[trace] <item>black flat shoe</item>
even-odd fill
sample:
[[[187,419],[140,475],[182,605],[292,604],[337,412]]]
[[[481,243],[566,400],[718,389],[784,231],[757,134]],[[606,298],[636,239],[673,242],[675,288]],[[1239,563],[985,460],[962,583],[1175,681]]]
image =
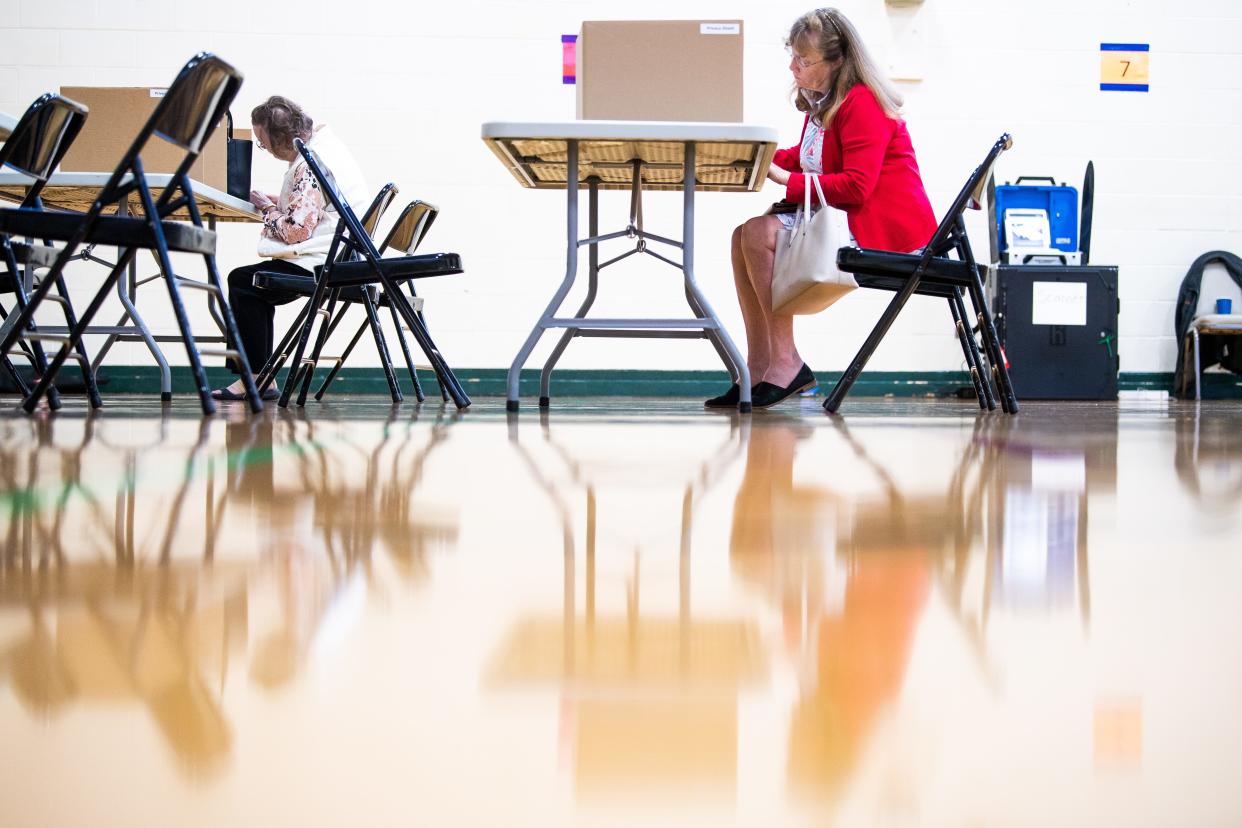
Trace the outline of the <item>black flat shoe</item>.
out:
[[[740,401],[740,386],[735,382],[726,393],[709,399],[704,402],[704,406],[708,408],[733,408],[737,407]]]
[[[211,391],[211,398],[222,401],[243,401],[247,399],[244,393],[240,394],[232,391],[228,387]],[[279,390],[273,387],[270,387],[261,393],[261,399],[265,401],[277,400],[280,394]]]
[[[804,363],[795,377],[788,386],[782,387],[766,382],[761,382],[752,389],[752,404],[754,408],[769,408],[783,401],[791,396],[814,386],[816,381],[809,367]]]

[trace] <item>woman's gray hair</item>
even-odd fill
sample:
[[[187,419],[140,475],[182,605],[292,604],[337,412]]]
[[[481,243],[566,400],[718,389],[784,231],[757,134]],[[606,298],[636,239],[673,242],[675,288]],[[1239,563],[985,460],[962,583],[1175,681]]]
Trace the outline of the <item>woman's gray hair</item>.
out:
[[[251,113],[251,123],[264,129],[272,145],[268,149],[281,150],[292,150],[294,137],[307,141],[313,135],[314,121],[299,105],[285,97],[276,95],[270,97],[264,102],[253,109]]]

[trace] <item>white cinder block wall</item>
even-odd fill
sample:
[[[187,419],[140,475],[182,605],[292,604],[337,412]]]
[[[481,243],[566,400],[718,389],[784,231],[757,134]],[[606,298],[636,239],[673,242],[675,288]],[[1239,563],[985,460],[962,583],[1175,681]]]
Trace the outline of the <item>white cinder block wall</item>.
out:
[[[452,364],[464,367],[506,367],[563,273],[564,195],[521,190],[478,138],[484,120],[572,120],[575,90],[560,81],[561,34],[576,32],[582,19],[742,18],[746,25],[745,120],[779,127],[783,146],[797,141],[800,117],[790,106],[783,33],[807,4],[782,0],[720,2],[466,1],[440,4],[361,0],[346,3],[306,0],[294,7],[230,0],[192,4],[136,0],[2,0],[0,16],[0,109],[16,117],[38,93],[65,85],[166,85],[191,53],[210,49],[242,68],[247,78],[233,111],[244,125],[251,107],[272,93],[284,93],[336,128],[355,152],[373,187],[392,179],[406,197],[440,204],[443,213],[427,242],[428,248],[461,252],[467,274],[420,285],[433,331]],[[1120,348],[1123,372],[1165,372],[1173,368],[1172,313],[1178,285],[1192,259],[1210,249],[1242,250],[1242,4],[1235,0],[926,0],[917,10],[889,9],[882,0],[840,0],[881,62],[923,79],[902,84],[908,121],[934,207],[941,211],[997,134],[1010,130],[1016,143],[998,167],[998,180],[1046,174],[1079,186],[1087,159],[1095,161],[1097,186],[1093,262],[1121,265]],[[771,184],[759,195],[702,194],[697,234],[699,281],[739,342],[743,335],[726,254],[731,228],[781,195]],[[952,370],[961,363],[942,304],[916,299],[870,364],[878,370]],[[580,368],[708,369],[720,366],[706,342],[578,340],[560,364]],[[855,294],[821,315],[798,321],[804,355],[814,369],[840,369],[848,362],[887,296]],[[598,314],[685,313],[676,272],[655,262],[632,259],[604,273]],[[1100,42],[1151,43],[1151,91],[1145,94],[1098,91]],[[223,226],[219,254],[222,270],[254,260],[255,226]],[[677,194],[651,194],[646,205],[648,228],[676,237],[681,205]],[[142,306],[154,327],[167,333],[175,327],[161,288],[144,288]],[[256,187],[277,188],[283,165],[256,151]],[[625,195],[603,194],[604,225],[624,222]],[[115,348],[112,359],[133,365],[150,362],[140,345]],[[969,224],[976,249],[987,255],[986,227],[979,215]],[[211,321],[195,296],[194,319],[206,331]],[[367,348],[354,365],[377,364]],[[83,285],[91,280],[90,268],[74,273]]]

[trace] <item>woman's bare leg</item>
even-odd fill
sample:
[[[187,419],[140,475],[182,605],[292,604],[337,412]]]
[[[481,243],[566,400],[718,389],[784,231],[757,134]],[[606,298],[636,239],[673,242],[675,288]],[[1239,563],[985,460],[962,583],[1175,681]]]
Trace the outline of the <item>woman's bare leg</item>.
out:
[[[768,332],[761,302],[755,292],[743,253],[742,240],[746,225],[741,225],[733,232],[731,249],[734,280],[737,294],[743,318],[747,342],[747,363],[750,373],[752,384],[758,383],[767,369],[769,358]]]
[[[755,303],[753,310],[759,314],[758,329],[766,332],[767,336],[765,348],[766,362],[761,372],[756,372],[752,365],[752,379],[757,382],[761,380],[783,387],[793,381],[803,363],[794,341],[792,315],[773,314],[771,310],[771,289],[776,238],[781,225],[779,219],[774,216],[760,216],[749,220],[742,226],[740,235],[741,251],[752,289],[749,293]],[[750,343],[751,353],[755,351],[755,344]],[[744,294],[739,286],[739,298]],[[743,303],[744,319],[747,311]],[[747,330],[749,339],[750,327],[748,323]]]

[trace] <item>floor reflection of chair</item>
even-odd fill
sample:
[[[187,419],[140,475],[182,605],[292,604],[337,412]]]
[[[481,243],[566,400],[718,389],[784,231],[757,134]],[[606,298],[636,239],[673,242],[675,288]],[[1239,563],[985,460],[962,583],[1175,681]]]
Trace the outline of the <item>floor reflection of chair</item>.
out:
[[[307,431],[295,439],[311,449],[298,454],[298,492],[309,493],[316,527],[321,531],[327,554],[341,573],[359,564],[370,572],[374,546],[379,540],[396,570],[404,577],[415,580],[426,574],[426,554],[456,541],[458,530],[456,516],[448,517],[430,501],[420,501],[417,495],[427,460],[448,437],[450,426],[460,418],[456,411],[437,410],[429,428],[425,427],[430,416],[416,411],[413,416],[399,420],[402,409],[393,406],[379,439],[372,441],[355,434],[345,423],[335,424],[319,416],[320,422],[301,421]],[[316,434],[340,427],[331,440],[320,440]],[[425,433],[428,437],[421,448],[414,438]]]
[[[599,494],[607,495],[608,482],[559,443],[546,415],[542,419],[542,440],[570,481],[568,487],[544,469],[518,437],[516,419],[510,419],[510,441],[555,506],[562,526],[563,556],[562,615],[528,617],[519,621],[499,648],[488,671],[488,684],[507,689],[534,683],[559,685],[569,717],[562,722],[571,729],[576,786],[581,794],[640,787],[684,794],[697,786],[714,790],[734,787],[737,768],[737,694],[741,688],[766,676],[766,659],[756,623],[746,618],[695,617],[692,611],[690,565],[693,517],[699,496],[714,483],[745,446],[749,421],[734,419],[724,445],[698,466],[681,493],[676,612],[644,610],[642,592],[644,555],[641,545],[634,548],[627,569],[623,614],[601,611],[597,602]],[[584,606],[580,612],[576,598],[579,586],[575,514],[566,497],[576,491],[585,497]],[[660,470],[649,470],[653,484],[664,480]]]
[[[117,565],[131,565],[139,561],[168,562],[185,550],[188,532],[194,531],[194,543],[201,543],[201,560],[210,562],[214,557],[229,490],[228,477],[236,477],[237,463],[230,463],[227,454],[211,447],[212,420],[203,420],[198,424],[195,439],[188,449],[180,475],[166,486],[151,486],[148,475],[168,472],[171,467],[165,453],[173,448],[168,444],[170,415],[163,413],[157,438],[142,444],[114,445],[104,436],[98,441],[121,455],[117,464],[125,470],[116,492],[115,514],[110,522]],[[162,500],[147,511],[156,516],[158,527],[141,539],[137,534],[140,504],[149,508],[155,491],[172,497],[167,506]],[[199,484],[203,486],[202,520],[187,520],[186,515],[195,513],[192,498]],[[222,474],[227,478],[217,498],[217,482]]]
[[[27,578],[5,577],[0,583],[0,612],[10,616],[17,611],[29,616],[29,633],[0,656],[0,674],[8,678],[20,703],[43,718],[59,715],[76,705],[112,706],[142,703],[189,775],[218,770],[229,756],[234,738],[220,702],[230,661],[244,646],[247,628],[247,603],[244,579],[235,566],[205,570],[197,563],[121,570],[108,563],[69,564],[58,571]]]
[[[1197,407],[1191,413],[1178,417],[1176,423],[1176,444],[1174,464],[1178,479],[1185,489],[1193,495],[1202,510],[1216,517],[1227,518],[1234,516],[1242,499],[1242,435],[1226,420],[1217,417],[1201,418],[1201,408]]]
[[[986,686],[999,687],[1002,659],[989,652],[988,624],[1002,607],[1008,615],[1078,611],[1085,626],[1090,609],[1087,563],[1087,492],[1109,491],[1116,481],[1116,412],[1103,412],[1066,430],[1058,421],[978,418],[969,437],[936,467],[937,448],[925,446],[916,467],[879,460],[894,449],[886,431],[853,429],[843,420],[833,420],[835,435],[865,469],[834,463],[840,485],[806,484],[793,476],[801,440],[812,433],[800,420],[766,417],[752,428],[746,468],[734,507],[730,557],[735,571],[781,608],[786,643],[797,666],[800,694],[792,713],[789,741],[790,788],[820,803],[839,802],[901,691],[924,611],[933,592],[943,599]],[[832,463],[818,443],[817,462]],[[919,484],[902,482],[912,474]]]
[[[191,469],[166,515],[146,515],[145,526],[167,516],[166,529],[154,546],[136,541],[135,497],[139,476],[139,455],[162,447],[169,421],[161,417],[153,444],[121,447],[107,441],[108,427],[127,435],[135,423],[88,418],[82,422],[82,438],[75,440],[78,421],[40,420],[6,422],[15,431],[33,430],[33,440],[4,441],[0,461],[9,502],[6,554],[0,564],[0,613],[28,615],[29,631],[0,658],[0,672],[9,675],[21,704],[41,716],[55,715],[77,704],[115,704],[138,700],[147,707],[162,735],[186,767],[196,773],[218,767],[230,752],[231,734],[218,702],[231,653],[245,638],[246,606],[244,583],[228,565],[205,574],[198,559],[169,561],[167,539],[183,513]],[[116,517],[103,507],[104,486],[83,476],[104,469],[117,488]],[[205,419],[190,459],[202,451]],[[57,442],[67,428],[70,441]]]
[[[1065,430],[1055,422],[979,419],[943,493],[914,497],[902,493],[882,465],[876,463],[842,423],[838,425],[841,434],[886,483],[886,497],[854,506],[850,523],[840,530],[838,548],[851,556],[903,549],[930,553],[944,594],[984,663],[984,633],[990,613],[998,605],[1017,610],[1051,610],[1076,605],[1085,625],[1090,615],[1087,515],[1087,482],[1097,492],[1116,487],[1116,413],[1087,429]],[[977,616],[966,606],[977,599]]]
[[[275,578],[278,623],[259,637],[250,662],[250,677],[271,693],[288,687],[312,658],[318,644],[333,639],[365,590],[382,590],[386,583],[378,571],[377,541],[401,580],[417,583],[428,574],[427,554],[456,542],[458,523],[431,512],[416,496],[426,460],[448,435],[448,428],[459,416],[441,410],[429,429],[424,428],[426,416],[397,420],[401,409],[395,406],[377,441],[358,435],[356,423],[318,415],[313,421],[299,409],[282,413],[284,432],[278,442],[298,449],[283,456],[297,464],[291,475],[284,469],[267,481],[273,502],[291,517],[307,506],[314,530],[322,537],[322,548],[306,545],[292,525],[276,543],[266,562]],[[428,440],[420,447],[414,437],[427,433]]]
[[[1069,431],[1056,423],[1038,420],[988,424],[977,438],[985,444],[989,474],[978,478],[989,519],[985,539],[987,558],[981,622],[986,625],[990,611],[998,605],[1016,611],[1055,611],[1076,606],[1084,626],[1089,623],[1091,607],[1089,567],[1089,491],[1097,495],[1114,492],[1117,479],[1117,412],[1101,410],[1093,419]]]
[[[0,563],[45,566],[107,553],[118,566],[167,562],[184,555],[188,544],[194,543],[196,559],[210,560],[214,557],[231,484],[246,467],[211,446],[212,420],[198,421],[182,467],[168,461],[181,449],[170,442],[171,414],[165,409],[159,418],[102,421],[92,414],[82,421],[35,420],[23,431],[20,422],[7,421],[19,442],[2,441],[0,452],[0,480],[7,490],[8,509]],[[63,446],[55,437],[55,429],[74,440],[78,421],[83,425],[80,438]],[[198,520],[195,499],[202,488],[202,520]],[[251,432],[263,431],[258,422],[244,426]],[[131,435],[154,435],[132,442]],[[84,469],[96,478],[84,481]],[[111,498],[114,508],[104,505]]]
[[[107,521],[100,498],[82,481],[83,454],[95,441],[97,418],[93,411],[81,419],[82,436],[74,443],[60,444],[56,438],[56,419],[34,420],[25,425],[12,419],[5,422],[7,434],[0,440],[0,476],[8,502],[0,565],[47,566],[64,561],[64,536],[67,512],[72,501],[83,500],[98,524],[103,527]]]

